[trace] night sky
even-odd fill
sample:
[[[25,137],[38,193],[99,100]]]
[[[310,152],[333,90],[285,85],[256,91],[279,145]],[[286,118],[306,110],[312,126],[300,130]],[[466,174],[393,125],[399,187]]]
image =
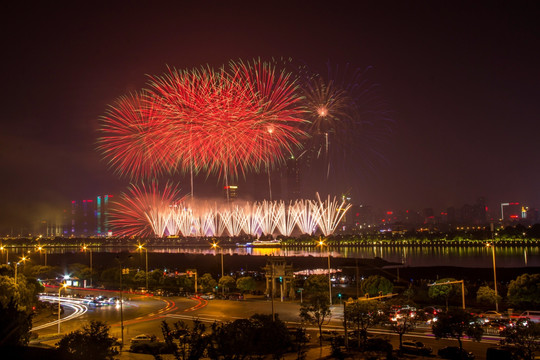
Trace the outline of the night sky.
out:
[[[315,68],[325,68],[326,64],[350,64],[358,68],[374,67],[370,74],[379,84],[394,121],[392,134],[381,150],[386,161],[361,175],[352,190],[353,202],[384,209],[442,209],[474,202],[483,195],[492,208],[501,202],[516,201],[535,207],[540,207],[538,147],[540,128],[540,8],[537,2],[427,2],[327,2],[325,6],[310,2],[204,2],[206,6],[194,5],[202,2],[137,2],[117,2],[110,4],[48,1],[34,4],[2,6],[0,21],[3,41],[2,62],[2,104],[0,140],[0,232],[34,223],[73,199],[93,198],[100,194],[118,194],[127,187],[128,181],[113,174],[95,150],[99,118],[117,97],[144,87],[148,74],[162,74],[168,65],[179,68],[191,68],[206,64],[218,67],[232,59],[289,57]],[[209,179],[210,185],[217,188],[216,181]]]

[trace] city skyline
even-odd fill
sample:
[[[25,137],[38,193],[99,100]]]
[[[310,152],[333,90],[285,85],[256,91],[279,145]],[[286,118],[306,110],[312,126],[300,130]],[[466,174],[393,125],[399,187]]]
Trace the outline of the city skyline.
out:
[[[519,202],[538,208],[540,197],[537,188],[540,172],[534,161],[536,152],[535,135],[538,131],[539,69],[537,65],[540,33],[534,17],[538,6],[526,3],[490,5],[461,3],[443,4],[386,2],[379,4],[342,4],[326,7],[277,4],[261,13],[240,3],[210,5],[204,14],[196,5],[164,7],[109,5],[106,9],[96,5],[80,11],[74,7],[9,5],[3,25],[11,50],[2,61],[7,83],[3,96],[3,130],[0,134],[2,178],[0,182],[0,228],[18,227],[35,220],[66,201],[107,193],[118,194],[126,190],[129,182],[114,175],[96,151],[98,119],[116,98],[146,86],[146,74],[162,74],[167,66],[190,69],[207,64],[216,66],[238,59],[288,57],[324,72],[327,63],[364,69],[371,67],[370,76],[378,85],[394,121],[391,137],[378,151],[383,155],[384,163],[372,165],[367,153],[358,155],[361,173],[352,184],[338,185],[342,193],[349,191],[355,202],[388,209],[433,207],[441,209],[473,202],[482,195],[493,208],[504,202]],[[202,177],[197,185],[202,194],[219,193],[222,183]],[[320,183],[307,183],[302,188],[313,199]],[[256,197],[268,189],[250,183]],[[178,181],[185,194],[190,191],[185,178]],[[247,176],[258,178],[263,185],[265,178],[264,174]]]

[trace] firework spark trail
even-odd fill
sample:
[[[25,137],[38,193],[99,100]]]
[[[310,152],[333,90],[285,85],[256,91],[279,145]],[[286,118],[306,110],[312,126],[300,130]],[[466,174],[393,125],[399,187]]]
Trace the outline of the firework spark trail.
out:
[[[228,68],[223,67],[217,70],[206,67],[190,71],[170,69],[166,75],[150,77],[150,93],[166,125],[168,145],[177,161],[170,166],[186,172],[194,167],[197,172],[204,170],[208,175],[213,173],[225,178],[234,178],[251,170],[257,171],[283,161],[294,147],[300,146],[300,138],[306,134],[297,126],[303,122],[303,110],[300,105],[295,82],[291,75],[283,71],[277,71],[275,66],[261,61],[231,63]]]
[[[165,231],[164,227],[167,223],[170,217],[170,205],[179,200],[179,194],[177,188],[167,183],[162,192],[156,182],[152,182],[149,186],[141,185],[142,186],[132,185],[127,193],[123,193],[120,197],[120,201],[114,202],[111,216],[110,225],[114,228],[119,236],[139,236],[143,237],[154,236],[163,236]]]
[[[345,205],[344,199],[339,205],[335,198],[332,200],[330,200],[330,196],[323,202],[322,202],[318,193],[317,192],[317,197],[318,203],[314,204],[315,213],[317,214],[316,218],[318,223],[319,228],[322,232],[324,236],[328,236],[335,232],[336,229],[346,212],[352,205],[350,204]]]
[[[109,164],[118,174],[132,178],[148,178],[170,172],[172,168],[169,164],[174,163],[174,154],[171,150],[168,139],[161,134],[167,133],[161,114],[155,107],[151,97],[145,92],[121,97],[107,110],[106,115],[101,118],[100,136],[98,140],[98,149]]]
[[[328,198],[323,202],[317,193],[318,201],[298,200],[287,205],[282,201],[271,202],[267,201],[252,203],[247,202],[243,205],[223,205],[218,210],[216,206],[205,205],[194,207],[192,202],[177,199],[177,192],[169,184],[162,193],[154,182],[148,189],[144,187],[140,188],[134,186],[129,194],[123,194],[120,202],[116,203],[112,213],[113,219],[112,224],[120,236],[151,236],[162,237],[166,235],[199,236],[223,236],[225,232],[229,236],[238,236],[244,234],[253,236],[282,234],[289,237],[296,228],[301,232],[307,234],[314,234],[318,228],[323,235],[328,236],[335,232],[344,215],[351,205]]]

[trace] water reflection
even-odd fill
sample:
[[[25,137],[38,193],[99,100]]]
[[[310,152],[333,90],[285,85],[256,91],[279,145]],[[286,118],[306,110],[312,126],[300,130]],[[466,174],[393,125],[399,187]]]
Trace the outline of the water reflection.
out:
[[[483,246],[460,247],[442,246],[398,246],[394,247],[388,246],[374,246],[370,247],[344,247],[336,248],[332,247],[322,250],[314,247],[296,248],[285,247],[279,248],[249,247],[225,247],[220,250],[226,255],[241,255],[264,256],[268,255],[289,257],[296,256],[326,257],[329,250],[332,257],[355,258],[360,259],[378,257],[391,262],[401,263],[407,266],[458,266],[484,268],[492,266],[492,260],[491,249]],[[540,266],[540,247],[507,246],[507,247],[496,247],[497,267],[535,267]],[[215,249],[204,247],[148,247],[148,253],[168,253],[207,254],[214,255],[218,254]],[[101,252],[114,253],[125,251],[133,252],[137,251],[131,246],[120,247],[93,247],[94,256]],[[74,247],[48,247],[47,253],[74,254],[80,252]]]

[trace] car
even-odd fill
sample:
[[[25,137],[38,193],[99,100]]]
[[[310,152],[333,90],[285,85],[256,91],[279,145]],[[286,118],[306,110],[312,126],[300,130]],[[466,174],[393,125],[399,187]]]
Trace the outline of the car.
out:
[[[133,344],[146,343],[156,342],[156,338],[152,336],[150,336],[146,334],[140,334],[131,339],[131,343]]]
[[[203,294],[199,296],[202,299],[209,300],[211,300],[215,299],[215,295],[211,293],[205,293],[207,294]]]
[[[496,311],[487,311],[483,313],[480,316],[487,319],[499,319],[503,318],[503,315],[500,313]]]
[[[474,354],[458,347],[452,346],[448,346],[438,350],[438,356],[445,359],[457,360],[466,359],[473,359],[475,358]]]
[[[426,355],[431,354],[433,350],[432,349],[431,347],[427,347],[424,343],[417,341],[404,341],[402,342],[402,346],[401,348],[403,352],[405,352],[413,354]]]

